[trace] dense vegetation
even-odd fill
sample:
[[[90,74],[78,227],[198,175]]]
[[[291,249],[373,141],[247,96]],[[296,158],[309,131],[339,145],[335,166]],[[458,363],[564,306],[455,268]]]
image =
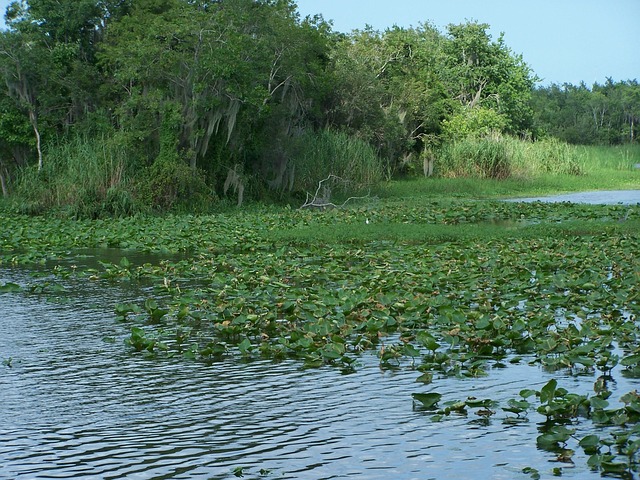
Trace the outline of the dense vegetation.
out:
[[[596,84],[589,88],[583,83],[577,86],[569,84],[541,87],[534,90],[532,101],[535,117],[535,123],[538,133],[543,133],[571,143],[585,144],[613,145],[637,142],[638,126],[640,119],[640,86],[636,80],[614,82],[610,77],[604,85]]]
[[[0,95],[0,181],[3,193],[21,212],[36,213],[55,208],[75,217],[131,214],[139,211],[206,210],[223,201],[242,203],[243,199],[294,199],[299,202],[330,174],[342,179],[334,184],[332,193],[353,192],[396,174],[505,177],[533,173],[516,160],[532,149],[504,138],[537,139],[549,134],[569,141],[610,142],[635,141],[638,112],[638,84],[631,82],[603,86],[597,93],[608,101],[596,120],[597,136],[582,127],[590,123],[573,111],[595,112],[573,93],[573,87],[534,90],[536,78],[522,58],[487,33],[488,25],[472,22],[449,26],[444,34],[425,22],[414,28],[395,27],[384,32],[363,29],[346,34],[333,31],[321,17],[300,19],[294,0],[235,0],[213,1],[159,0],[27,0],[13,2],[6,12],[7,30],[0,33],[0,72],[5,88]],[[578,173],[574,152],[556,165],[551,154],[558,145],[541,144],[542,155],[552,159],[532,170]]]

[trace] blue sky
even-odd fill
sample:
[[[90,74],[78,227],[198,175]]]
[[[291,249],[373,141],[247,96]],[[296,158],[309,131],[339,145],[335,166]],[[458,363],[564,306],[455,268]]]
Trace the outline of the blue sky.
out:
[[[566,82],[576,84],[584,80],[590,87],[594,82],[603,83],[609,77],[618,80],[640,79],[640,0],[537,0],[533,1],[515,0],[297,0],[298,10],[302,16],[321,13],[326,20],[333,20],[334,30],[344,32],[370,25],[379,31],[395,25],[405,27],[416,26],[421,23],[430,23],[444,33],[447,24],[476,20],[490,25],[492,37],[496,40],[501,32],[505,32],[505,42],[515,53],[522,54],[525,61],[542,80],[541,85]]]
[[[370,25],[376,29],[383,30],[394,25],[405,27],[416,26],[423,22],[431,23],[444,33],[447,24],[475,20],[489,24],[494,40],[504,31],[506,44],[516,53],[522,54],[525,60],[537,75],[543,79],[542,84],[566,82],[576,84],[584,80],[589,86],[596,82],[603,83],[608,76],[616,80],[640,79],[640,0],[539,0],[528,2],[521,0],[296,0],[302,16],[320,13],[328,20],[333,20],[334,30],[344,32]],[[3,14],[11,0],[0,0],[0,8]]]

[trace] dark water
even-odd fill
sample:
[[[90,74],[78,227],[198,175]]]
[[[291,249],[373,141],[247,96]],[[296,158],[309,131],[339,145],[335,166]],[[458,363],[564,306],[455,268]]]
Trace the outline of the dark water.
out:
[[[509,425],[500,409],[488,422],[475,415],[453,417],[439,423],[431,421],[429,413],[413,408],[411,393],[438,390],[446,399],[491,398],[506,402],[524,388],[539,388],[550,377],[536,367],[521,364],[493,370],[488,377],[476,379],[439,379],[427,387],[415,382],[418,373],[408,368],[392,372],[380,370],[375,355],[363,355],[357,374],[343,375],[336,369],[303,370],[296,361],[244,363],[232,360],[210,365],[181,361],[153,361],[129,354],[123,344],[127,327],[114,321],[113,304],[130,298],[135,291],[85,281],[69,282],[66,293],[49,296],[20,293],[0,294],[0,365],[0,479],[26,478],[233,479],[234,469],[243,468],[244,478],[331,479],[525,479],[522,469],[530,465],[548,476],[554,467],[563,467],[564,478],[600,478],[586,468],[586,457],[575,454],[576,466],[554,463],[554,454],[536,449],[537,426],[534,419]],[[594,378],[566,377],[559,382],[568,389],[590,391]],[[31,281],[22,271],[0,270],[0,283],[11,281],[22,284]],[[630,389],[628,385],[620,385],[620,395]]]

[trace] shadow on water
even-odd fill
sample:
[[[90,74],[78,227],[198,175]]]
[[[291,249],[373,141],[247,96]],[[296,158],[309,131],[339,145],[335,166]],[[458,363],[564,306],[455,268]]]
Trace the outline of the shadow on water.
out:
[[[554,455],[534,448],[537,426],[533,421],[508,423],[503,411],[487,421],[476,416],[454,416],[441,423],[430,421],[431,413],[414,408],[410,392],[431,390],[415,381],[419,373],[408,368],[383,372],[375,355],[362,355],[357,373],[342,375],[335,369],[303,370],[298,362],[242,361],[233,359],[209,365],[172,360],[154,360],[128,353],[123,345],[128,326],[114,320],[113,305],[145,293],[83,280],[65,279],[65,303],[52,297],[21,292],[0,294],[0,405],[0,478],[120,478],[231,479],[242,473],[247,478],[324,479],[351,478],[384,479],[472,479],[483,478],[502,479],[529,478],[521,470],[528,466],[551,471]],[[438,379],[438,389],[444,398],[455,399],[470,396],[507,401],[524,388],[540,388],[551,376],[523,362],[475,379]],[[586,468],[586,461],[576,453],[576,468],[564,469],[564,478],[600,478]],[[0,269],[0,282],[27,283],[28,271]],[[567,376],[563,381],[574,390],[591,383]],[[618,385],[620,392],[629,391],[629,385]]]

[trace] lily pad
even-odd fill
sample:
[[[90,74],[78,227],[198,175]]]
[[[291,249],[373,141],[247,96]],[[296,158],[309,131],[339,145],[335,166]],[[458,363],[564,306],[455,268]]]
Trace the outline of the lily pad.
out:
[[[442,396],[441,394],[434,392],[429,393],[413,393],[412,396],[414,400],[418,401],[423,408],[428,409],[435,409]]]

